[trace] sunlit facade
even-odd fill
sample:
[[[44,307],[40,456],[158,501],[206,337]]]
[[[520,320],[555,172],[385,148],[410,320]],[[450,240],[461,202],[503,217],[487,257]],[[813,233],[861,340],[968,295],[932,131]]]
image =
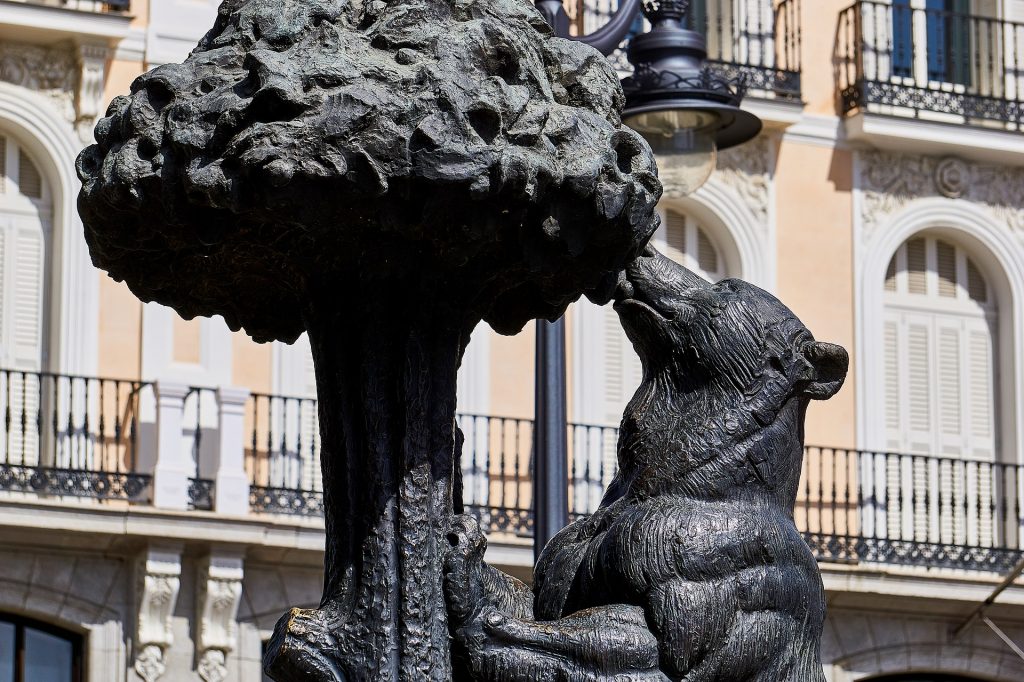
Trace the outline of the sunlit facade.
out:
[[[819,338],[846,346],[853,360],[847,385],[832,401],[812,405],[796,521],[819,560],[830,604],[822,655],[829,682],[1013,682],[1024,679],[1024,661],[981,620],[954,638],[953,633],[1023,556],[1024,508],[1024,110],[1024,2],[1016,0],[694,0],[691,24],[707,36],[711,68],[747,81],[746,107],[766,123],[758,139],[720,154],[718,169],[700,191],[686,197],[667,177],[656,247],[711,281],[738,276],[777,294]],[[286,609],[320,602],[323,531],[315,389],[308,343],[259,345],[229,330],[220,318],[184,321],[168,308],[144,303],[91,266],[77,212],[74,161],[108,102],[148,68],[183,59],[217,15],[212,0],[0,0],[0,682],[259,681],[262,646]],[[465,435],[462,467],[466,505],[490,531],[490,561],[528,580],[532,561],[533,330],[510,338],[479,328],[459,373],[459,423]],[[614,471],[616,426],[642,370],[612,311],[582,301],[567,312],[571,514],[592,512]],[[1024,590],[1013,586],[986,615],[1010,639],[1024,645]],[[569,8],[575,32],[593,30],[606,19],[617,0],[575,0]],[[629,65],[619,53],[611,58],[625,76]]]

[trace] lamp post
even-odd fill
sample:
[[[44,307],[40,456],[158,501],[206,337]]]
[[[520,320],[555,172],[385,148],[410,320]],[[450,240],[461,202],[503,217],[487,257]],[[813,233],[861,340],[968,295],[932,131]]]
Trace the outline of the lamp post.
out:
[[[618,9],[605,26],[590,35],[576,37],[607,56],[616,50],[629,33],[639,9],[651,25],[651,30],[632,39],[627,55],[635,73],[622,81],[626,99],[623,121],[643,136],[658,156],[660,166],[684,194],[694,192],[708,180],[716,165],[717,151],[751,140],[761,131],[762,123],[756,116],[738,108],[746,91],[742,81],[731,81],[713,73],[705,65],[707,54],[705,36],[683,27],[691,1],[687,0],[621,0]],[[564,318],[554,322],[536,321],[534,471],[534,552],[536,560],[549,540],[568,523],[568,469],[565,336]],[[536,0],[536,5],[558,36],[569,38],[569,19],[560,0]]]

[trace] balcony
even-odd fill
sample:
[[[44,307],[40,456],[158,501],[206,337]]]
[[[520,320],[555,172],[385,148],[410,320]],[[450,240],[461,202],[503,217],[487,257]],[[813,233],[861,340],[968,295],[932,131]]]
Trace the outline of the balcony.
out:
[[[318,522],[324,513],[316,400],[312,399],[167,384],[0,370],[0,499],[9,505],[44,502],[78,509],[171,510],[213,518],[262,519],[273,524]],[[794,519],[815,556],[824,564],[870,567],[887,565],[1005,573],[1022,556],[1024,538],[1024,466],[930,456],[807,447]],[[532,461],[532,420],[463,414],[457,417],[463,435],[462,494],[466,511],[477,517],[496,543],[529,547],[533,536]],[[570,461],[569,506],[574,520],[595,511],[615,472],[617,428],[571,423],[569,430]]]
[[[120,13],[127,12],[130,7],[130,0],[22,0],[23,4],[66,9],[76,11],[96,13]]]
[[[800,47],[799,0],[742,0],[698,0],[692,2],[687,27],[700,32],[707,38],[709,64],[713,70],[730,79],[743,79],[751,97],[799,102],[801,94],[800,77]],[[575,32],[579,34],[592,32],[607,22],[618,6],[618,0],[578,0],[570,10]],[[633,70],[625,57],[628,38],[622,48],[610,58],[621,72]],[[642,20],[638,17],[635,33],[642,29]]]
[[[1024,24],[978,15],[933,9],[911,8],[906,0],[889,2],[859,1],[841,13],[837,38],[836,61],[842,111],[847,114],[868,113],[985,127],[996,130],[1020,131],[1024,118]]]

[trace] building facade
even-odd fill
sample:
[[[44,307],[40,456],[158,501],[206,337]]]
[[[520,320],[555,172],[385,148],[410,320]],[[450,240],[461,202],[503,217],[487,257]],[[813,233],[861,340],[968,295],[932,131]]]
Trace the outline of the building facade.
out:
[[[1011,587],[971,626],[955,632],[1024,555],[1024,105],[1024,2],[1018,0],[693,0],[690,22],[707,36],[711,68],[747,80],[746,106],[766,123],[760,138],[720,154],[718,170],[698,193],[684,197],[667,175],[657,247],[710,280],[740,276],[776,294],[798,314],[819,339],[843,344],[852,354],[850,380],[835,399],[811,407],[797,522],[820,563],[830,606],[821,655],[830,682],[940,680],[1011,682],[1024,679],[1024,662],[1000,636],[1024,644],[1024,589]],[[308,343],[257,345],[216,318],[186,321],[162,306],[143,303],[91,265],[77,214],[74,161],[108,102],[148,68],[183,59],[217,15],[213,0],[0,0],[0,517],[0,682],[258,681],[263,644],[287,607],[317,605],[322,583],[323,533],[315,391]],[[478,329],[458,377],[465,502],[490,532],[490,562],[528,579],[532,557],[532,330],[511,338]],[[571,513],[592,511],[614,472],[616,424],[640,376],[639,363],[611,311],[581,301],[567,313]],[[569,7],[575,31],[593,31],[614,9],[616,0],[580,0]]]

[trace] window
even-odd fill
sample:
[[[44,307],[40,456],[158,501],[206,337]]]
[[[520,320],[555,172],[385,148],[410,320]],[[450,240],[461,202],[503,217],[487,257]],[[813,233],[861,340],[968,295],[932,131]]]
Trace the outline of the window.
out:
[[[47,255],[47,243],[52,232],[50,192],[44,177],[29,153],[16,139],[0,133],[0,370],[8,370],[0,373],[0,410],[9,415],[8,423],[0,427],[0,435],[5,445],[5,464],[34,465],[38,463],[38,434],[35,428],[18,428],[23,423],[31,424],[39,409],[39,379],[33,373],[43,369],[44,310]]]
[[[991,462],[995,458],[997,443],[996,404],[997,321],[996,297],[979,266],[962,248],[940,238],[920,235],[902,244],[890,263],[885,283],[884,344],[886,434],[889,449],[899,452],[964,457]]]
[[[25,150],[12,138],[0,136],[0,245],[0,368],[37,371],[41,368],[45,251],[51,223],[47,188],[40,172]]]
[[[926,66],[927,80],[966,85],[970,85],[971,73],[971,51],[970,0],[892,0],[892,60],[893,76],[915,78],[925,75],[915,73],[915,64]],[[924,26],[915,23],[915,10],[924,9]]]
[[[0,682],[81,682],[81,638],[48,625],[27,619],[0,614]]]

